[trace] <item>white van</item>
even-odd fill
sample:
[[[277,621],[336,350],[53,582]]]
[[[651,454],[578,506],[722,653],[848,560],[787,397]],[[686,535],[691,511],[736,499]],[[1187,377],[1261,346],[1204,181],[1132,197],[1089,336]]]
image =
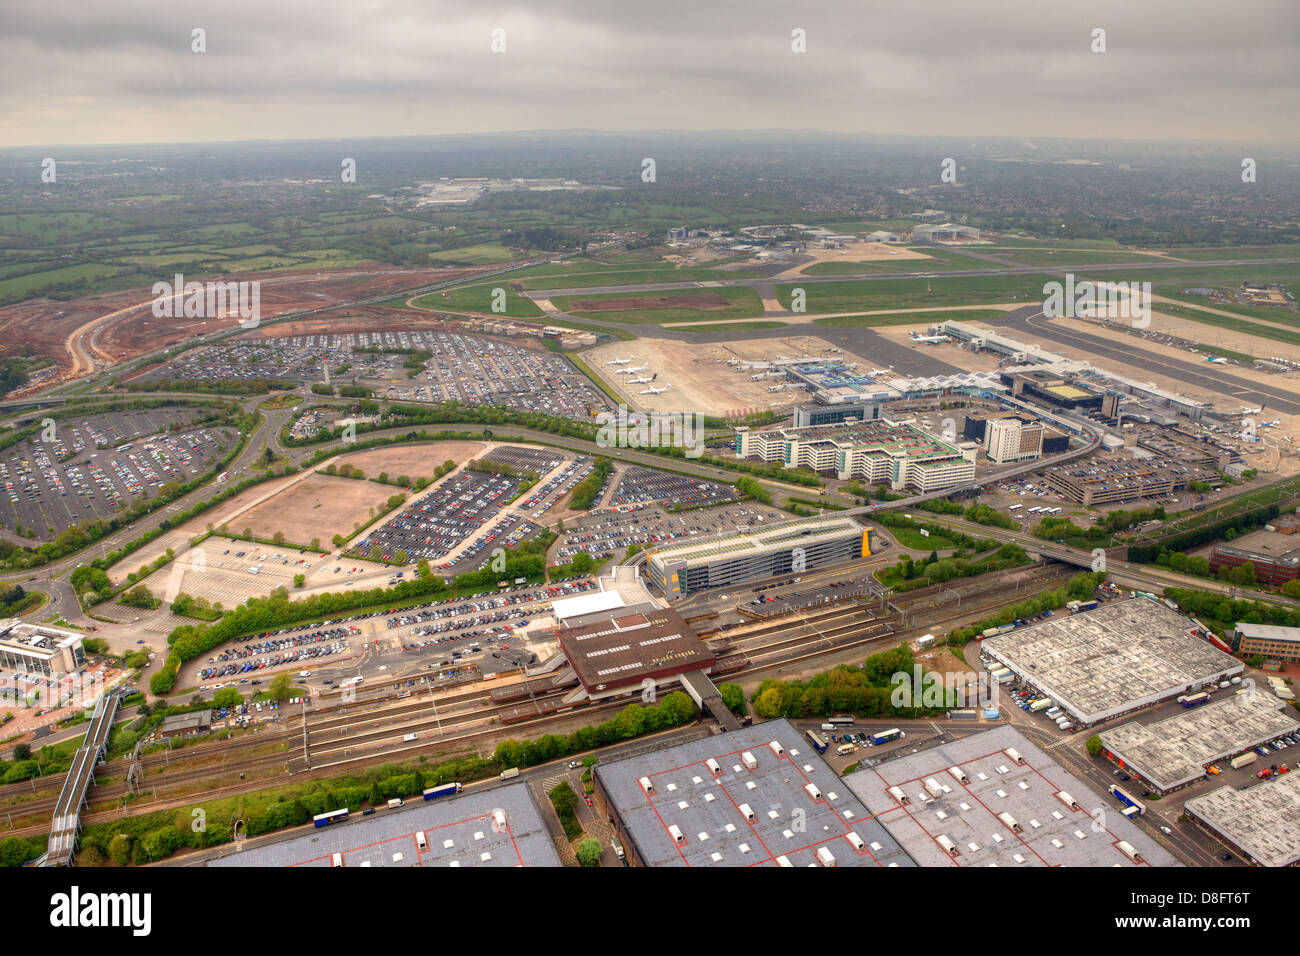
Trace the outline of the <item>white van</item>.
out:
[[[417,831],[416,836],[417,844],[420,850],[426,850],[428,845],[425,833],[423,830]]]

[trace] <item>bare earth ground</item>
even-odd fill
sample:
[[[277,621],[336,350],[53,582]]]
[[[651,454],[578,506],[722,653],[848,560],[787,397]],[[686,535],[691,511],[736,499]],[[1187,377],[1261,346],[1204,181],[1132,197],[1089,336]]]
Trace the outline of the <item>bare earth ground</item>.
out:
[[[725,363],[733,358],[751,361],[771,359],[781,354],[792,358],[805,355],[841,359],[871,369],[870,360],[846,352],[839,354],[825,352],[829,343],[814,334],[706,344],[650,338],[598,347],[587,353],[587,364],[633,408],[662,411],[686,410],[720,417],[738,409],[778,409],[788,407],[807,393],[791,389],[769,393],[768,389],[776,380],[750,381],[750,373],[740,372]],[[661,395],[638,394],[649,385],[628,385],[625,380],[642,376],[615,375],[616,369],[649,363],[644,377],[659,373],[653,387],[673,386]],[[630,366],[608,366],[609,360],[632,357]]]
[[[35,299],[0,308],[0,342],[23,342],[31,354],[45,356],[57,362],[61,374],[48,385],[88,371],[90,354],[109,361],[123,361],[199,334],[233,326],[235,318],[155,318],[152,313],[153,296],[147,285],[136,289],[88,297],[68,302]],[[308,272],[255,273],[220,277],[222,281],[258,281],[260,285],[260,311],[263,319],[292,312],[332,306],[344,301],[385,294],[446,279],[473,276],[482,268],[451,268],[404,270],[380,264],[362,264],[348,269],[324,273]],[[158,278],[172,281],[171,273]]]
[[[863,262],[887,259],[908,260],[928,260],[933,258],[922,252],[893,245],[873,242],[851,244],[842,249],[808,248],[800,256],[811,256],[814,261],[802,263],[776,274],[780,277],[802,274],[809,267],[825,262]]]
[[[239,533],[249,527],[255,537],[272,539],[277,532],[283,533],[288,542],[304,546],[316,537],[327,544],[335,534],[348,534],[374,514],[399,489],[372,481],[345,478],[313,473],[304,480],[244,513],[231,525],[231,530]]]
[[[437,467],[447,460],[454,460],[458,465],[486,453],[488,446],[481,442],[442,442],[434,444],[373,449],[341,456],[336,460],[339,465],[350,465],[363,470],[368,477],[374,477],[386,471],[392,480],[404,474],[414,480],[420,477],[431,477]]]

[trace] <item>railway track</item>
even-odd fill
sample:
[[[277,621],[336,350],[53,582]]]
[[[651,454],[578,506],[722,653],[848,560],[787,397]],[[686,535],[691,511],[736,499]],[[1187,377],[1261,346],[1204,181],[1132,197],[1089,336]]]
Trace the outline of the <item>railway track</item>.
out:
[[[312,758],[345,755],[307,768],[301,754],[303,715],[287,715],[283,729],[209,745],[194,745],[179,753],[151,754],[141,762],[158,777],[145,788],[166,791],[187,786],[186,793],[133,806],[93,809],[126,796],[125,761],[117,762],[123,771],[104,780],[104,767],[84,819],[87,824],[192,805],[196,799],[191,785],[207,782],[202,791],[205,798],[247,791],[246,775],[282,769],[295,780],[327,777],[350,765],[429,755],[455,744],[468,749],[503,732],[496,718],[516,701],[492,706],[484,690],[458,692],[438,699],[438,717],[430,716],[430,701],[421,693],[399,703],[391,697],[326,708],[306,715],[309,747]],[[727,639],[731,652],[748,656],[749,664],[727,676],[730,681],[894,637],[898,632],[897,615],[873,616],[868,605],[854,601],[799,613],[796,620],[754,622],[716,635]],[[972,588],[967,592],[942,587],[922,589],[902,597],[894,603],[910,611],[919,605],[942,607],[944,594],[981,592],[983,599],[927,621],[926,628],[935,628],[1006,605],[1007,591],[1027,593],[1068,574],[1056,565],[1027,571],[1018,587]],[[580,713],[595,716],[618,711],[628,702],[621,700],[585,705],[512,725],[525,733]],[[38,783],[38,789],[51,791],[48,797],[13,807],[22,817],[53,811],[62,777],[49,776]],[[385,741],[431,730],[439,731],[437,737],[379,750]],[[30,794],[30,782],[0,788],[0,799]],[[48,823],[14,828],[4,835],[38,835],[48,831]],[[543,702],[563,697],[570,688],[532,698]],[[275,745],[286,745],[282,753],[247,753]],[[440,731],[448,727],[466,731],[448,736]],[[392,724],[394,717],[417,718],[401,724]],[[358,734],[351,729],[379,724]],[[203,766],[176,766],[200,761]],[[487,707],[462,708],[484,702]]]

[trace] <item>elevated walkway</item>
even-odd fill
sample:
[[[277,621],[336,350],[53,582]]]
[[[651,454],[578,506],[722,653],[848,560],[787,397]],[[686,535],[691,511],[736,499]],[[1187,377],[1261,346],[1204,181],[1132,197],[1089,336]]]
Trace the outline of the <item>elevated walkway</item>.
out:
[[[98,699],[83,745],[75,754],[55,807],[47,851],[35,864],[41,866],[71,865],[80,831],[80,812],[85,803],[88,790],[94,779],[93,775],[96,765],[106,758],[107,744],[120,699],[117,691],[111,691]]]

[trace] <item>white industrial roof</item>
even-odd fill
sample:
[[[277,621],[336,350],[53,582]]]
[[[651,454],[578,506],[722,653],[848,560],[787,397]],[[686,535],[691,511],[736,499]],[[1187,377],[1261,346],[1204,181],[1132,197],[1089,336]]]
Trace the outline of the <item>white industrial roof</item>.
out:
[[[584,615],[624,607],[625,602],[621,594],[615,590],[591,592],[573,597],[553,601],[552,609],[558,621],[563,624],[567,619],[580,617]]]

